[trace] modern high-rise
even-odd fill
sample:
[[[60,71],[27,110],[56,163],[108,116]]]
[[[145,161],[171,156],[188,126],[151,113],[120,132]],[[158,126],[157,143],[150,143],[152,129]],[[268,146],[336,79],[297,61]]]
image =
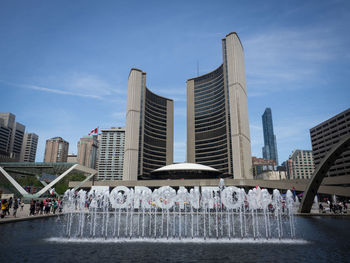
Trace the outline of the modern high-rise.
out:
[[[67,163],[78,163],[78,158],[77,154],[71,153],[69,153],[67,159]]]
[[[232,175],[236,179],[253,179],[252,168],[250,134],[248,116],[248,107],[243,48],[241,41],[236,33],[232,32],[222,39],[223,64],[213,71],[204,75],[187,80],[187,162],[203,164],[217,169],[227,175]]]
[[[44,162],[67,162],[68,154],[69,143],[62,138],[60,137],[56,137],[46,140],[46,145],[45,149]]]
[[[350,108],[344,111],[325,121],[310,129],[310,134],[315,164],[316,168],[327,154],[330,149],[336,144],[345,136],[350,134]],[[343,152],[330,168],[328,172],[327,171],[327,176],[341,176],[350,175],[350,147],[344,152]]]
[[[6,160],[19,161],[22,148],[24,134],[25,132],[25,126],[15,121],[15,115],[11,113],[0,113],[0,151],[1,159]]]
[[[252,158],[253,174],[254,178],[258,178],[256,177],[266,171],[274,171],[274,169],[276,166],[276,162],[273,160],[267,160],[263,158],[258,158],[253,156]]]
[[[274,160],[278,166],[278,157],[277,148],[276,137],[273,130],[272,112],[270,108],[266,108],[264,113],[262,116],[263,131],[264,139],[264,146],[262,149],[263,158],[267,160]]]
[[[113,127],[109,129],[101,129],[101,132],[99,144],[98,174],[97,179],[100,180],[121,180],[123,177],[124,150],[125,144],[125,129],[120,127]]]
[[[23,141],[21,153],[20,157],[20,161],[23,162],[35,162],[36,152],[37,151],[38,139],[39,138],[37,134],[33,133],[25,133]]]
[[[138,180],[138,178],[147,178],[153,170],[169,164],[173,164],[173,109],[174,107],[173,100],[162,97],[150,91],[146,86],[146,74],[140,70],[132,68],[129,75],[126,117],[126,132],[125,145],[124,168],[123,180]]]
[[[84,166],[95,169],[96,167],[96,161],[98,148],[97,135],[92,135],[94,136],[85,136],[81,138],[77,145],[78,152],[77,157],[77,159],[78,163]]]
[[[286,160],[287,166],[287,174],[289,179],[310,179],[313,174],[315,168],[313,154],[311,150],[294,150],[287,161]]]

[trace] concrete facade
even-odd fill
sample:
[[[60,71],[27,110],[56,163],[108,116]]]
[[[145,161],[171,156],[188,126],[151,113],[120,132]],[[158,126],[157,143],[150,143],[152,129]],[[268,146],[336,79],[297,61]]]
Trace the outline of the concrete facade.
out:
[[[25,130],[25,126],[15,121],[16,116],[11,113],[0,113],[0,155],[9,160],[14,161],[19,161],[21,153],[23,141]]]
[[[316,168],[322,160],[334,145],[338,143],[341,139],[350,134],[350,108],[346,110],[310,129],[310,134],[313,154]],[[344,152],[343,152],[331,167],[327,173],[327,176],[337,176],[350,175],[350,147]]]
[[[256,179],[265,180],[286,180],[287,178],[287,173],[284,171],[266,171],[262,173],[258,175],[257,175]]]
[[[276,166],[276,164],[275,160],[267,160],[263,158],[259,158],[252,156],[252,160],[253,172],[254,178],[258,178],[256,177],[266,171],[274,171]]]
[[[252,171],[252,167],[248,110],[244,60],[243,48],[240,40],[237,34],[233,32],[229,34],[222,40],[223,52],[223,64],[215,70],[207,74],[191,79],[187,80],[187,162],[197,163],[210,166],[219,170],[224,174],[231,174],[235,179],[249,178],[253,178]]]
[[[71,153],[69,155],[68,153],[67,162],[68,163],[78,163],[78,158],[77,154]]]
[[[23,162],[35,162],[36,154],[37,149],[38,141],[39,136],[37,134],[33,133],[25,133],[23,141],[21,153],[20,157],[20,161]]]
[[[294,150],[287,161],[287,170],[288,178],[291,179],[310,179],[314,173],[315,167],[314,163],[313,154],[311,150]]]
[[[62,138],[60,137],[56,137],[46,140],[46,145],[45,149],[44,162],[67,162],[68,154],[69,143]]]
[[[121,180],[123,176],[123,166],[125,155],[124,153],[125,149],[125,129],[121,127],[113,127],[109,129],[101,129],[101,134],[99,143],[98,156],[98,173],[97,180]],[[96,140],[96,146],[97,144],[97,138]]]
[[[123,180],[136,180],[140,177],[145,177],[149,176],[151,171],[173,162],[173,101],[153,93],[146,87],[146,74],[138,69],[131,69],[128,82],[128,90],[126,116],[126,127],[125,150],[124,163]]]
[[[77,144],[78,153],[77,156],[77,162],[82,165],[91,168],[96,169],[96,163],[98,147],[97,135],[92,135],[94,136],[85,136],[82,138],[80,140]]]

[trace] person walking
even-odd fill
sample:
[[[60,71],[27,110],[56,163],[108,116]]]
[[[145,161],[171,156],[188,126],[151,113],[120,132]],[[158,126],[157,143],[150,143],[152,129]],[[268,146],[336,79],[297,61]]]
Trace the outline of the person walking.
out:
[[[19,206],[18,201],[19,200],[15,199],[13,209],[13,216],[16,217],[17,210]]]

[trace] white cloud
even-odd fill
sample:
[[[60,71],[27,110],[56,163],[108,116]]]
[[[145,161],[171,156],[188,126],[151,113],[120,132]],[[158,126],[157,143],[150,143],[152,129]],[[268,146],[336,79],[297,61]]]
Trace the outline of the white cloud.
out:
[[[35,85],[24,85],[20,84],[20,85],[13,84],[13,86],[29,89],[46,92],[64,95],[76,96],[80,97],[84,97],[96,99],[103,100],[103,97],[95,95],[90,94],[80,93],[62,90],[49,88],[39,86]]]
[[[67,89],[72,90],[70,91],[81,93],[85,93],[90,95],[103,97],[112,96],[116,94],[126,94],[127,88],[122,89],[118,89],[118,88],[113,86],[105,81],[96,76],[92,75],[84,74],[75,74],[69,78],[65,81]]]
[[[308,87],[307,83],[311,80],[321,82],[322,78],[322,67],[339,58],[344,58],[347,52],[346,43],[335,33],[336,29],[330,26],[327,28],[323,27],[317,28],[306,28],[301,30],[285,29],[281,29],[265,31],[261,34],[251,36],[245,39],[244,43],[248,91],[248,95],[253,97],[262,96],[281,91],[290,90],[304,89]]]
[[[13,87],[28,89],[44,92],[70,96],[74,96],[99,100],[108,101],[112,101],[124,103],[125,99],[121,98],[121,95],[126,97],[126,89],[119,89],[93,75],[81,74],[74,74],[68,77],[63,77],[59,76],[51,77],[45,80],[37,81],[47,83],[46,85],[30,84],[16,83],[0,80],[2,82]],[[56,83],[60,83],[60,86],[58,88]],[[50,86],[49,88],[46,86]]]

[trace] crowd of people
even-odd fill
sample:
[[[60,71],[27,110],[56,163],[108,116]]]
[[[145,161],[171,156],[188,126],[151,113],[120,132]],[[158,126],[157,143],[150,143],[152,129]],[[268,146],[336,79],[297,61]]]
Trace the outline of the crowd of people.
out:
[[[47,198],[43,200],[31,200],[29,207],[29,216],[40,215],[45,215],[52,214],[61,213],[63,208],[63,203],[60,199],[56,198]],[[24,201],[20,198],[15,198],[11,197],[8,199],[2,199],[0,204],[1,210],[1,218],[5,218],[7,216],[13,215],[13,217],[17,217],[17,211],[19,208],[22,212],[24,207]]]
[[[55,198],[51,199],[52,198],[47,198],[44,200],[40,200],[42,201],[36,200],[31,200],[30,205],[30,211],[29,215],[38,215],[49,214],[51,213],[55,215],[58,208],[58,212],[61,213],[63,208],[63,204],[61,200]]]
[[[329,200],[327,200],[324,204],[320,203],[319,204],[319,212],[322,213],[330,212],[331,213],[338,214],[347,213],[347,211],[348,207],[346,202],[345,201],[341,202],[336,202],[334,203]]]
[[[18,208],[20,207],[21,210],[23,210],[24,204],[23,200],[20,199],[22,198],[14,198],[10,197],[9,200],[5,199],[2,199],[1,202],[1,218],[3,218],[8,215],[10,215],[10,210],[12,207],[12,213],[14,217],[16,217]]]

